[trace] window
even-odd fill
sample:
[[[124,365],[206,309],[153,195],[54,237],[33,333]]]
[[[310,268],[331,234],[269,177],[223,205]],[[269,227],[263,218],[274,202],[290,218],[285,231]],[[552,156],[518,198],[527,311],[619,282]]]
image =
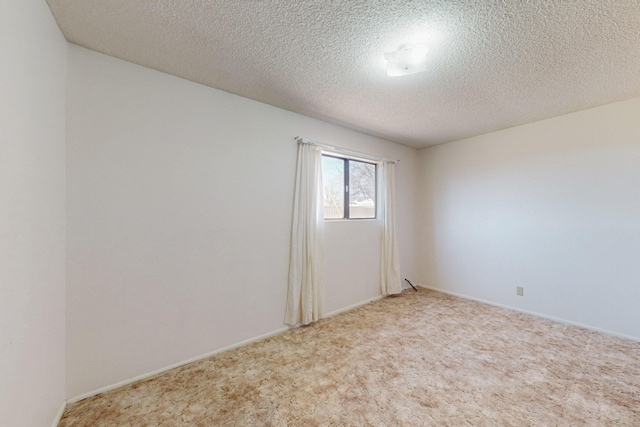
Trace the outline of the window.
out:
[[[323,154],[322,159],[322,169],[324,189],[324,219],[371,219],[376,218],[376,177],[377,169],[376,164],[358,160]]]

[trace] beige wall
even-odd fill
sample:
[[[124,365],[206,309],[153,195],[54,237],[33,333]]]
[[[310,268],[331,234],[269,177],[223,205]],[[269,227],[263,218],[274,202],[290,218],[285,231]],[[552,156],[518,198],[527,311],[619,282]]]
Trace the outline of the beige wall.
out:
[[[296,157],[295,135],[378,155],[401,159],[398,174],[400,214],[400,240],[403,274],[415,275],[415,240],[413,236],[416,150],[365,135],[101,55],[72,45],[69,51],[68,105],[67,120],[68,242],[68,395],[72,398],[283,328]],[[330,313],[379,296],[380,223],[375,220],[357,223],[342,222],[326,226],[327,263],[326,310]]]
[[[67,43],[62,36],[45,2],[38,0],[3,0],[0,8],[0,349],[0,425],[15,427],[48,426],[55,422],[64,402],[65,370],[65,179],[64,174],[65,130],[65,79]]]
[[[630,337],[640,340],[640,148],[640,97],[564,116],[421,150],[419,194],[421,201],[421,217],[419,222],[421,281],[427,286],[572,322]],[[524,297],[516,296],[516,286],[524,286]]]

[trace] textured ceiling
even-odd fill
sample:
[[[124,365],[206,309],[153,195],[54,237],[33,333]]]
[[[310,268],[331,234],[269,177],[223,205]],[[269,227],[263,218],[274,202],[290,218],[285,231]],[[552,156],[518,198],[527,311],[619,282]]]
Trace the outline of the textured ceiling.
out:
[[[640,96],[640,0],[515,0],[511,1],[467,0],[396,1],[385,0],[47,0],[68,41],[122,59],[272,105],[415,147],[434,145],[634,97]],[[387,77],[383,53],[410,42],[423,42],[429,45],[429,66],[426,72],[402,77]]]

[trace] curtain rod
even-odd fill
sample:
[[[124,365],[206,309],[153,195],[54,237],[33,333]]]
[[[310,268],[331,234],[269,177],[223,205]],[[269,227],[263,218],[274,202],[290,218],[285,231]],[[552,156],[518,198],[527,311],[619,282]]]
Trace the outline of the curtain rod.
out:
[[[399,162],[401,160],[387,158],[368,154],[348,149],[319,142],[302,138],[296,135],[295,140],[299,143],[309,144],[329,149],[330,150],[358,157],[365,159],[377,161],[384,161],[388,162],[395,163]]]

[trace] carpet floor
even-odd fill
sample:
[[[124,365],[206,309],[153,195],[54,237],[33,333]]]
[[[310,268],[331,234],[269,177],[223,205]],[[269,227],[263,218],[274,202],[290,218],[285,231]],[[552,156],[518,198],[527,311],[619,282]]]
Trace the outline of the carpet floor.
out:
[[[619,338],[423,289],[408,291],[286,333],[183,366],[151,378],[69,405],[58,427],[147,426],[586,426],[640,426],[640,343]]]

